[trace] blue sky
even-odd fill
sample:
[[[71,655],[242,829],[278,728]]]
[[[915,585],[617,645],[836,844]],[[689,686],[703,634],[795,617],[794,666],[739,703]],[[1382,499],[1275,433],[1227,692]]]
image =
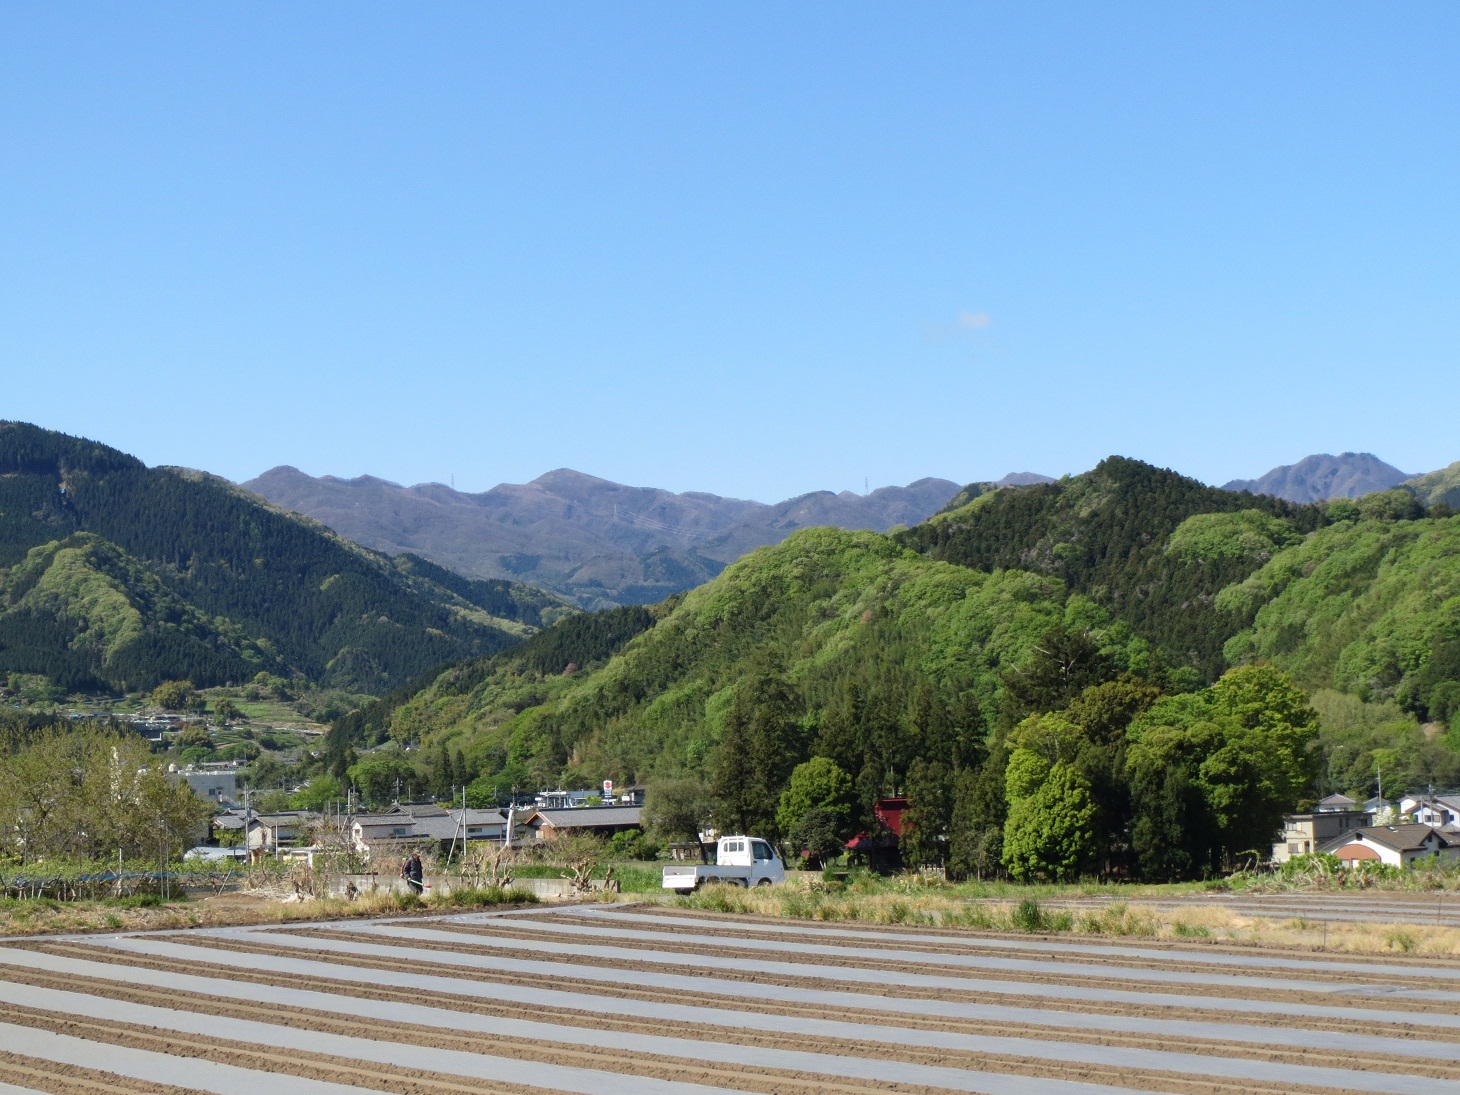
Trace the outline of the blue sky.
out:
[[[241,480],[282,462],[316,473],[446,481],[474,491],[565,465],[622,481],[772,500],[814,489],[855,489],[937,475],[965,482],[1017,469],[1075,473],[1119,452],[1219,483],[1320,451],[1369,450],[1411,472],[1460,460],[1460,258],[1460,8],[1452,4],[809,4],[3,4],[0,17],[0,415],[97,438],[156,463],[188,464]]]

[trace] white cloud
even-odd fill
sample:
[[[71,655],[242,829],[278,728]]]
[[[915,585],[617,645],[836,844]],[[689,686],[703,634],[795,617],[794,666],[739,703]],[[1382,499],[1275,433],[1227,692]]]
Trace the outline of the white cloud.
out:
[[[975,330],[982,330],[991,327],[993,322],[988,313],[982,311],[972,312],[963,309],[957,316],[957,326],[964,329]]]

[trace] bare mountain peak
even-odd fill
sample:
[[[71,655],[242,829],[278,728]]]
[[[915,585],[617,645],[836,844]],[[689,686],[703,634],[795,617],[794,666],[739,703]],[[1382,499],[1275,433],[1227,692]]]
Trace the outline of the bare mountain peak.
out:
[[[1371,453],[1344,452],[1336,456],[1327,453],[1308,456],[1294,464],[1276,467],[1257,479],[1234,480],[1224,484],[1224,489],[1270,495],[1298,503],[1309,503],[1335,498],[1356,498],[1375,492],[1389,490],[1411,477]]]

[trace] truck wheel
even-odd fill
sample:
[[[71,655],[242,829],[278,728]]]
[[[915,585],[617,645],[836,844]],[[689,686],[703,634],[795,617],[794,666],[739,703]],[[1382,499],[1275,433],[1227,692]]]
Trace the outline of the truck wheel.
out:
[[[772,879],[764,878],[757,883],[757,888],[766,887],[773,885]]]

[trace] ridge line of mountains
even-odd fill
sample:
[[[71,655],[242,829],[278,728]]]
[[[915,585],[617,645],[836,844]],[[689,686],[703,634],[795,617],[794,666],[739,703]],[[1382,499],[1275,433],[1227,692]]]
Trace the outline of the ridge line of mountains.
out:
[[[369,474],[349,479],[326,475],[318,477],[281,465],[241,485],[278,506],[311,517],[348,539],[389,555],[412,553],[469,577],[522,582],[546,590],[586,610],[656,602],[704,583],[751,550],[777,543],[799,528],[826,526],[879,532],[920,523],[943,508],[956,507],[991,489],[1053,483],[1053,477],[1024,471],[963,487],[947,479],[924,478],[904,486],[881,487],[865,495],[819,491],[771,504],[713,495],[628,486],[568,469],[553,470],[525,484],[502,484],[480,493],[461,492],[437,482],[407,487]],[[1414,478],[1368,453],[1317,454],[1254,479],[1230,481],[1221,489],[1270,496],[1301,504],[1363,496],[1408,484],[1422,500],[1460,506],[1460,466]]]

